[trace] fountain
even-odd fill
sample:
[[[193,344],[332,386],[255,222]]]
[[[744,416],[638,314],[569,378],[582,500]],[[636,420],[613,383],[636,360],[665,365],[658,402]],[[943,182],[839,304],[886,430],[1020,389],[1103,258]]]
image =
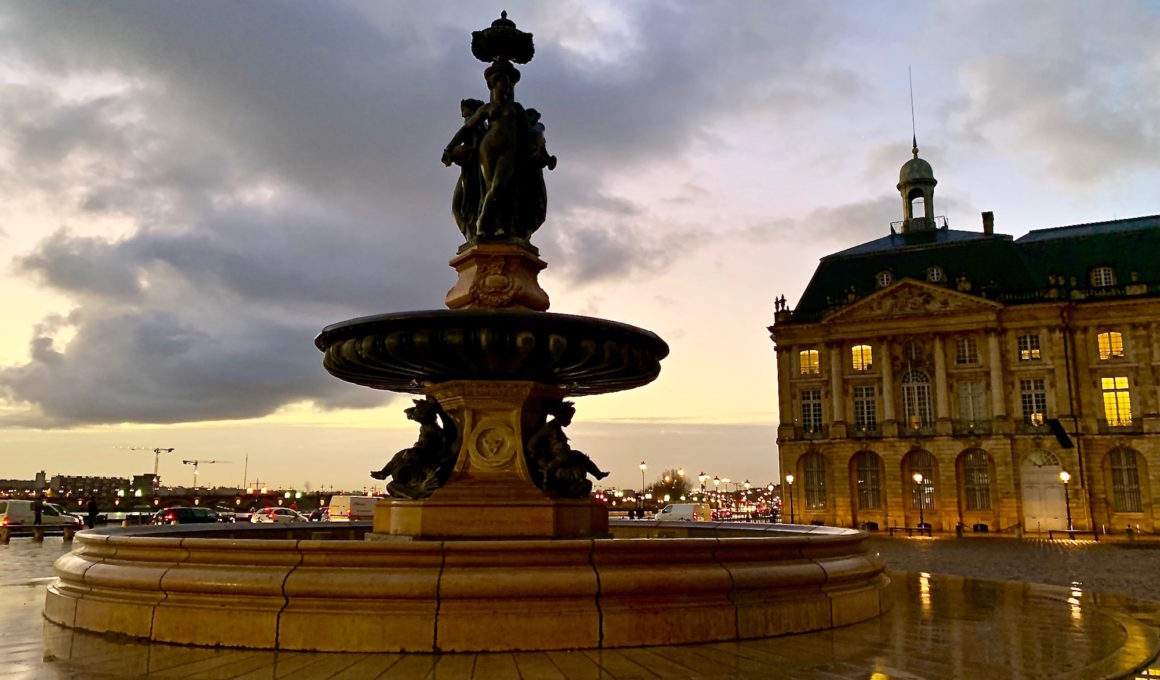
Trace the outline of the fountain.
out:
[[[864,532],[836,528],[703,523],[609,522],[606,506],[591,499],[592,480],[606,475],[589,456],[573,448],[565,431],[576,410],[570,398],[641,387],[657,377],[669,347],[653,333],[609,320],[554,313],[536,277],[545,266],[530,238],[546,219],[544,171],[553,169],[539,113],[516,102],[513,89],[534,53],[532,35],[519,30],[506,15],[472,35],[471,52],[484,63],[490,101],[462,100],[463,124],[443,151],[442,162],[460,167],[451,209],[465,241],[450,263],[459,277],[446,296],[446,310],[392,313],[349,320],[326,327],[316,339],[326,371],[354,384],[420,396],[406,412],[420,427],[417,443],[399,452],[371,476],[388,481],[390,496],[377,504],[372,525],[159,527],[81,532],[78,549],[60,559],[45,605],[46,618],[68,626],[178,643],[303,650],[423,652],[582,649],[733,640],[823,629],[872,618],[882,612],[886,580],[881,562],[864,554]]]

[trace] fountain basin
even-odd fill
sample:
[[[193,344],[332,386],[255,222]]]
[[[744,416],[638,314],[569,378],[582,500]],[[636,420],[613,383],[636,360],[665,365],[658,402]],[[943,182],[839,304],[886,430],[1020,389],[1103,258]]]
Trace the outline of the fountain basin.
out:
[[[497,381],[529,381],[562,387],[569,396],[593,395],[635,388],[653,381],[659,374],[661,360],[669,353],[668,345],[655,334],[627,324],[581,316],[512,309],[455,309],[383,314],[353,319],[325,327],[314,342],[324,354],[323,366],[339,379],[372,388],[420,394],[427,385],[458,380]]]
[[[370,523],[301,526],[145,527],[80,532],[75,551],[58,559],[54,569],[60,580],[49,588],[44,615],[55,623],[91,631],[123,634],[162,642],[269,649],[336,651],[458,652],[612,648],[758,638],[830,628],[877,617],[887,604],[880,595],[888,582],[882,562],[864,551],[865,532],[846,529],[777,525],[683,524],[613,521],[611,538],[560,540],[364,541]]]

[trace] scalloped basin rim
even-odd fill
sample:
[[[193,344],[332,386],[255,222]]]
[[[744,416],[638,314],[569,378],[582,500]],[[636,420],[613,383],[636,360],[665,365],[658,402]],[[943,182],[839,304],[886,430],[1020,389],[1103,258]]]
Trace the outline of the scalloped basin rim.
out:
[[[499,310],[472,309],[468,310],[423,310],[387,313],[353,318],[326,326],[315,339],[315,345],[322,352],[335,340],[347,337],[356,331],[366,332],[368,327],[393,325],[402,322],[435,321],[442,326],[452,326],[469,319],[490,320],[511,319],[534,323],[586,326],[602,326],[625,334],[641,336],[658,344],[657,359],[664,359],[670,353],[667,343],[653,332],[622,322],[587,316],[525,310]]]
[[[328,326],[314,341],[323,354],[323,368],[339,379],[366,387],[408,393],[423,393],[427,386],[454,381],[527,381],[562,387],[566,395],[577,396],[606,393],[641,387],[659,377],[661,360],[669,354],[669,346],[654,333],[623,323],[589,317],[529,311],[472,309],[405,312],[363,317]]]

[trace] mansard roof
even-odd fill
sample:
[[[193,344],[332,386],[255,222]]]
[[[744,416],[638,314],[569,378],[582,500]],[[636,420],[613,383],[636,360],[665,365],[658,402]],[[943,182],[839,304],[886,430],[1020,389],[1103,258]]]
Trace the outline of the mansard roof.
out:
[[[939,286],[1007,304],[1017,304],[1064,298],[1085,300],[1089,296],[1072,292],[1089,287],[1092,267],[1108,266],[1114,269],[1116,286],[1094,293],[1097,297],[1124,293],[1124,286],[1136,286],[1134,294],[1160,295],[1160,215],[1035,230],[1014,241],[1009,235],[942,229],[918,233],[893,234],[823,257],[793,313],[791,322],[811,322],[820,320],[821,316],[874,294],[879,288],[876,278],[880,272],[889,271],[894,281],[909,278],[924,282],[932,266],[942,269]]]

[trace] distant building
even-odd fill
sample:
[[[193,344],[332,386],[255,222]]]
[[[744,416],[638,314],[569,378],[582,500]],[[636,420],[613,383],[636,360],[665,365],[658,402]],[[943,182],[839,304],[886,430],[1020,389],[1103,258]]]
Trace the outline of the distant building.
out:
[[[780,410],[778,437],[782,475],[791,474],[796,520],[848,526],[916,526],[920,515],[937,530],[950,531],[958,524],[997,532],[1021,525],[1029,531],[1065,528],[1068,509],[1060,471],[1069,473],[1070,512],[1075,527],[1156,530],[1160,496],[1160,215],[1038,230],[1017,239],[994,232],[992,213],[983,213],[982,232],[952,230],[934,211],[935,174],[914,148],[914,157],[903,165],[897,187],[903,201],[902,220],[890,226],[890,235],[823,257],[795,309],[779,300],[771,333],[776,345]]]
[[[102,496],[115,494],[119,489],[125,489],[129,487],[129,480],[125,478],[86,476],[76,476],[54,475],[51,480],[50,487],[54,493],[60,494],[89,495],[97,495]]]

